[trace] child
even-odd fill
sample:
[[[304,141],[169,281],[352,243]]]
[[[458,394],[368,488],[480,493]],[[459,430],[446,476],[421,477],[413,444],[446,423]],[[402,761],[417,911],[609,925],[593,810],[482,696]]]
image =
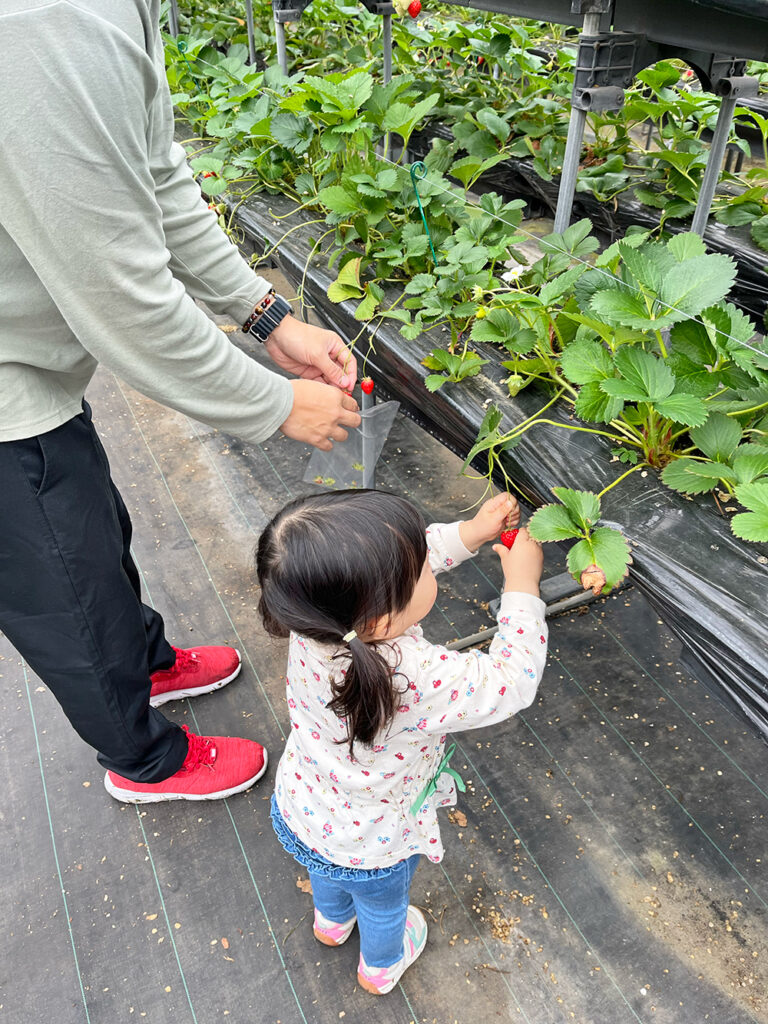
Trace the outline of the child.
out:
[[[533,703],[546,658],[545,607],[538,594],[543,558],[540,546],[521,528],[511,551],[496,543],[505,581],[498,618],[499,628],[487,654],[476,650],[460,653],[427,642],[418,623],[434,605],[437,589],[434,575],[472,556],[481,545],[496,538],[507,520],[516,526],[520,515],[516,500],[502,494],[486,502],[472,520],[427,528],[417,510],[405,499],[380,491],[351,490],[321,494],[292,501],[268,524],[258,543],[257,564],[261,590],[260,611],[269,634],[290,638],[287,687],[292,729],[277,770],[271,817],[281,844],[309,871],[315,908],[314,935],[326,945],[342,945],[357,923],[360,935],[359,984],[374,995],[389,992],[425,947],[427,927],[422,913],[408,902],[410,884],[421,854],[438,863],[443,855],[435,808],[455,803],[457,776],[444,756],[445,734],[500,722]]]

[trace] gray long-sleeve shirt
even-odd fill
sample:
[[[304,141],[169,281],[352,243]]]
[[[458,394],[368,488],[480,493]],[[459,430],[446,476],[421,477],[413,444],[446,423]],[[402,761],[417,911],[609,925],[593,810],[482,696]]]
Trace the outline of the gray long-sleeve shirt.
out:
[[[53,429],[81,411],[82,397],[99,361],[148,397],[253,442],[269,437],[290,414],[293,393],[288,381],[256,364],[215,327],[192,299],[203,299],[213,310],[243,322],[270,285],[250,270],[206,207],[180,147],[173,142],[173,113],[165,73],[158,21],[159,0],[0,0],[0,405],[0,441],[27,437]]]

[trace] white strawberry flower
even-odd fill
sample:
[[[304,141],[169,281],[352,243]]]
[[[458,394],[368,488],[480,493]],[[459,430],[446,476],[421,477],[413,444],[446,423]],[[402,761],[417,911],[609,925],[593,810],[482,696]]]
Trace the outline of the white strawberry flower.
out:
[[[522,274],[525,268],[519,265],[512,268],[501,275],[502,280],[508,283],[516,282]]]

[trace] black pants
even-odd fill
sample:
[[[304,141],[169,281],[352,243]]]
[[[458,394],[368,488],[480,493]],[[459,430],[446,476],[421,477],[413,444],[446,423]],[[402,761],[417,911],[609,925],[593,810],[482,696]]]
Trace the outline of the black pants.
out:
[[[131,524],[127,510],[111,478],[107,457],[92,424],[90,408],[84,403],[84,412],[52,431],[28,439],[0,443],[0,630],[54,694],[77,733],[98,752],[98,761],[105,767],[139,782],[161,781],[176,772],[185,758],[188,743],[182,730],[149,705],[150,673],[173,665],[176,656],[165,638],[162,616],[141,602],[139,575],[130,554]]]

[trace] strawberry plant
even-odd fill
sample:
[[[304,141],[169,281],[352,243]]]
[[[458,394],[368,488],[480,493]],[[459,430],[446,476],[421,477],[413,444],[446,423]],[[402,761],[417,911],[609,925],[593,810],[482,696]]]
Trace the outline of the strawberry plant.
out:
[[[573,577],[581,582],[584,589],[592,589],[595,594],[608,593],[626,577],[631,559],[628,544],[620,532],[605,526],[597,526],[601,511],[600,499],[605,491],[598,494],[555,486],[552,491],[561,503],[545,505],[535,512],[527,525],[531,536],[542,542],[577,540],[568,550],[567,566]]]

